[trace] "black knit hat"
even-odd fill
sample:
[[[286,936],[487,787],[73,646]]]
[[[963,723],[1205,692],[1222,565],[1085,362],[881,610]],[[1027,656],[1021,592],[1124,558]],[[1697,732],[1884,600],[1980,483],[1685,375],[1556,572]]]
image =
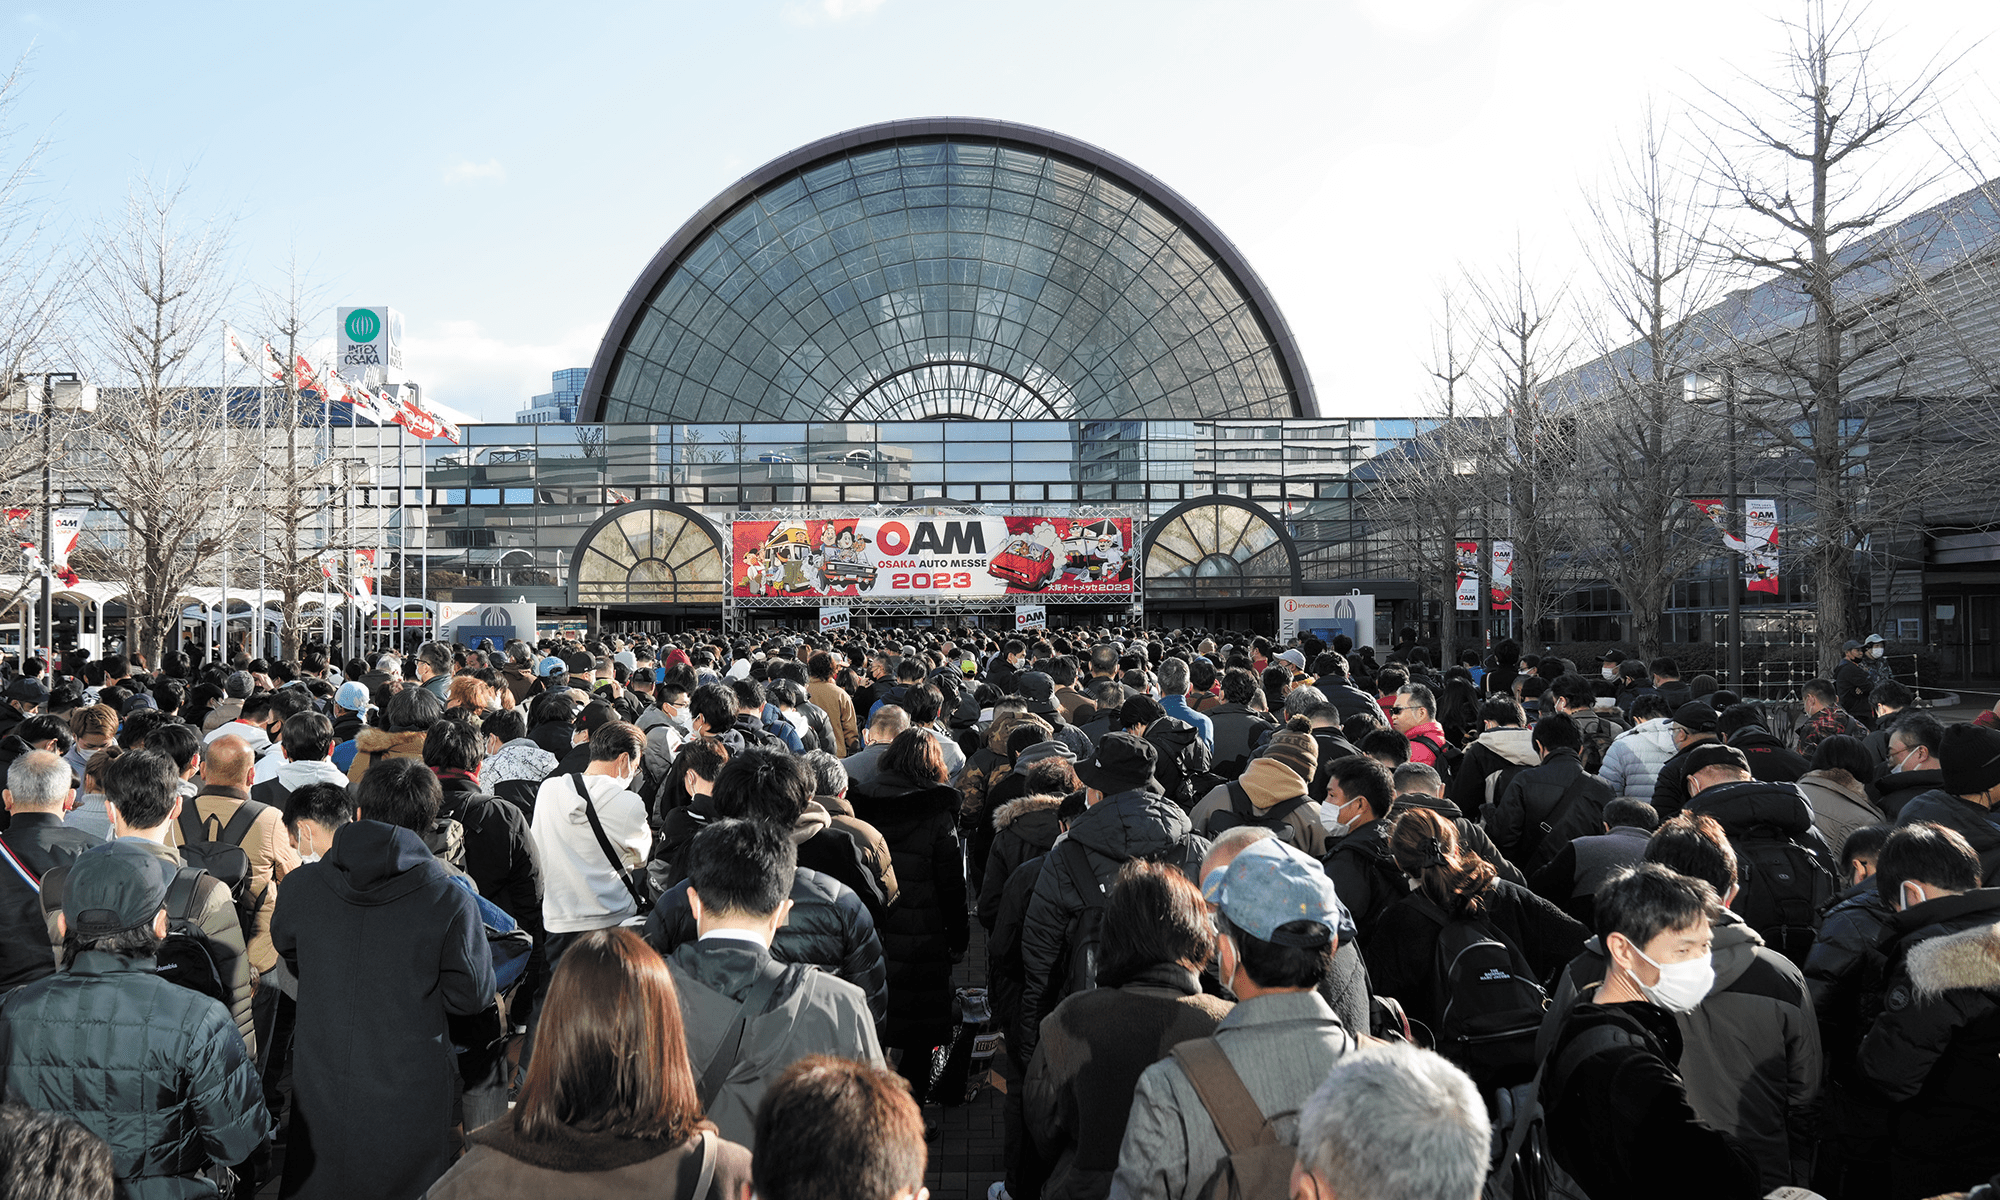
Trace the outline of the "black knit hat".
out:
[[[1971,724],[1952,724],[1945,728],[1938,752],[1942,776],[1942,790],[1953,795],[1968,796],[1982,793],[2000,784],[2000,730]]]

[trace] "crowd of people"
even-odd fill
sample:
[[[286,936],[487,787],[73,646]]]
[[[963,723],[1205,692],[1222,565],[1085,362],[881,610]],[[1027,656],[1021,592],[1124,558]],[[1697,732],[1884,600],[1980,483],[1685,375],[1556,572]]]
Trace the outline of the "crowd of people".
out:
[[[1610,649],[1594,667],[1501,645],[1442,668],[1407,634],[1392,650],[1198,630],[887,630],[835,636],[683,634],[417,647],[341,663],[310,647],[295,660],[63,656],[0,670],[0,1081],[0,1195],[30,1197],[246,1195],[274,1177],[283,1197],[570,1197],[648,1194],[700,1200],[919,1200],[942,1113],[991,1080],[1003,1096],[1005,1167],[988,1200],[1324,1200],[1819,1195],[1904,1200],[2000,1189],[2000,730],[1992,719],[1942,725],[1857,641],[1793,711]]]

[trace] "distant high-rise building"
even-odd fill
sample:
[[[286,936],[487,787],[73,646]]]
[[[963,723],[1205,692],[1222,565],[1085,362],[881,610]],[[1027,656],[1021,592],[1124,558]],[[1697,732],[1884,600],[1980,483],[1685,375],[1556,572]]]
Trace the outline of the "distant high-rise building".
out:
[[[577,420],[578,403],[588,377],[588,368],[579,367],[559,370],[552,373],[553,392],[533,397],[529,406],[517,412],[516,423],[573,423]]]

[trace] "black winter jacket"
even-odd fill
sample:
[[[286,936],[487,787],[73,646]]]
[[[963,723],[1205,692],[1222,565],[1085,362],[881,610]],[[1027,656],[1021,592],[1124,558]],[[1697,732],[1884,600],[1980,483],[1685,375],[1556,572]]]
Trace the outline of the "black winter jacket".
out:
[[[1395,863],[1387,844],[1388,822],[1386,818],[1355,829],[1333,843],[1324,865],[1339,898],[1355,922],[1362,944],[1366,946],[1388,908],[1410,892],[1409,879]]]
[[[1857,1061],[1861,1074],[1891,1101],[1891,1196],[1919,1198],[1969,1188],[2000,1170],[2000,1059],[2000,927],[2000,889],[1983,889],[1927,901],[1900,912],[1894,925],[1899,936],[1883,1010],[1862,1042]]]
[[[1804,976],[1829,1062],[1831,1079],[1848,1086],[1856,1082],[1854,1055],[1866,1028],[1861,1019],[1865,989],[1876,984],[1870,962],[1889,934],[1896,914],[1881,898],[1876,879],[1871,877],[1846,888],[1829,907],[1804,964]]]
[[[481,792],[468,780],[456,778],[442,780],[443,795],[438,815],[459,821],[464,829],[466,871],[482,895],[511,916],[540,940],[542,927],[542,879],[527,819],[517,806]]]
[[[889,991],[888,1016],[882,1037],[883,1044],[921,1053],[942,1042],[950,1035],[951,973],[954,959],[967,949],[970,934],[964,869],[958,829],[959,793],[947,783],[924,786],[885,771],[866,789],[849,793],[857,816],[879,830],[888,844],[900,890],[899,902],[886,913],[879,932],[887,964]]]
[[[1146,727],[1145,739],[1157,752],[1155,775],[1166,796],[1186,810],[1190,810],[1206,789],[1199,790],[1198,778],[1210,770],[1212,756],[1191,724],[1171,716],[1158,719]]]
[[[887,972],[882,947],[874,924],[860,898],[847,886],[815,870],[802,867],[796,870],[790,896],[794,906],[786,924],[778,930],[771,948],[772,956],[782,962],[814,965],[855,985],[865,994],[876,1025],[881,1025],[888,1012]],[[664,890],[645,925],[644,938],[665,958],[681,945],[698,940],[698,930],[687,895],[686,879]]]
[[[1581,760],[1574,750],[1555,750],[1541,764],[1517,773],[1482,821],[1496,846],[1531,873],[1544,865],[1574,837],[1590,835],[1602,829],[1602,809],[1614,797],[1609,783],[1584,772]],[[1573,796],[1569,804],[1563,802],[1566,795]]]
[[[1187,813],[1163,797],[1141,789],[1110,794],[1075,820],[1067,836],[1085,850],[1093,876],[1087,880],[1073,877],[1070,857],[1053,853],[1045,859],[1021,931],[1025,991],[1019,1023],[1023,1058],[1029,1058],[1038,1039],[1040,1022],[1062,998],[1061,986],[1065,973],[1066,934],[1086,903],[1085,889],[1095,889],[1091,902],[1106,894],[1120,866],[1136,858],[1176,866],[1194,882],[1210,843],[1193,834]]]
[[[1063,798],[1051,796],[1023,796],[1004,803],[992,816],[995,832],[985,867],[977,908],[978,919],[989,934],[993,931],[1007,883],[1023,862],[1046,853],[1061,833],[1057,815]]]
[[[1474,853],[1495,867],[1501,878],[1520,885],[1527,882],[1521,871],[1500,851],[1486,831],[1479,823],[1466,818],[1458,806],[1448,799],[1435,798],[1423,793],[1406,793],[1396,797],[1388,814],[1391,825],[1400,813],[1418,808],[1435,811],[1453,822],[1458,832],[1460,846]]]
[[[135,1199],[214,1196],[214,1187],[195,1175],[210,1163],[235,1164],[244,1161],[263,1138],[269,1121],[259,1080],[228,1010],[214,1000],[157,976],[154,959],[87,950],[64,973],[33,983],[8,997],[0,1013],[0,1085],[35,1109],[72,1115],[109,1145],[120,1196]]]
[[[1875,791],[1878,805],[1892,821],[1899,820],[1902,808],[1916,797],[1930,791],[1943,791],[1943,778],[1941,769],[1895,772],[1885,771],[1877,777]]]
[[[1925,821],[1940,824],[1961,834],[1981,861],[1983,884],[2000,883],[2000,823],[1996,823],[1990,810],[1940,789],[1923,793],[1905,804],[1896,819],[1899,826]]]
[[[1226,779],[1234,779],[1241,775],[1257,743],[1279,725],[1269,712],[1254,711],[1241,704],[1223,703],[1206,712],[1213,725],[1215,738],[1211,770]]]
[[[1694,749],[1715,739],[1703,739],[1686,745],[1663,763],[1656,777],[1651,803],[1662,823],[1679,814],[1688,803],[1687,762]]]
[[[1025,989],[1025,970],[1021,955],[1021,932],[1045,858],[1035,856],[1016,869],[1003,887],[993,926],[987,939],[987,983],[996,1026],[1008,1033],[1002,1043],[1017,1069],[1025,1071],[1028,1058],[1021,1053],[1019,1034],[1022,1000]]]

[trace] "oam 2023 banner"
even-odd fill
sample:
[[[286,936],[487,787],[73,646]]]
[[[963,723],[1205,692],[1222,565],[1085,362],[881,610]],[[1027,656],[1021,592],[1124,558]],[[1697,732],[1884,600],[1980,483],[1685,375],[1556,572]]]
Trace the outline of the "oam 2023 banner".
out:
[[[1101,595],[1114,600],[1132,596],[1137,552],[1130,518],[897,516],[893,517],[782,521],[742,521],[731,523],[732,589],[735,596],[912,598],[926,596]]]

